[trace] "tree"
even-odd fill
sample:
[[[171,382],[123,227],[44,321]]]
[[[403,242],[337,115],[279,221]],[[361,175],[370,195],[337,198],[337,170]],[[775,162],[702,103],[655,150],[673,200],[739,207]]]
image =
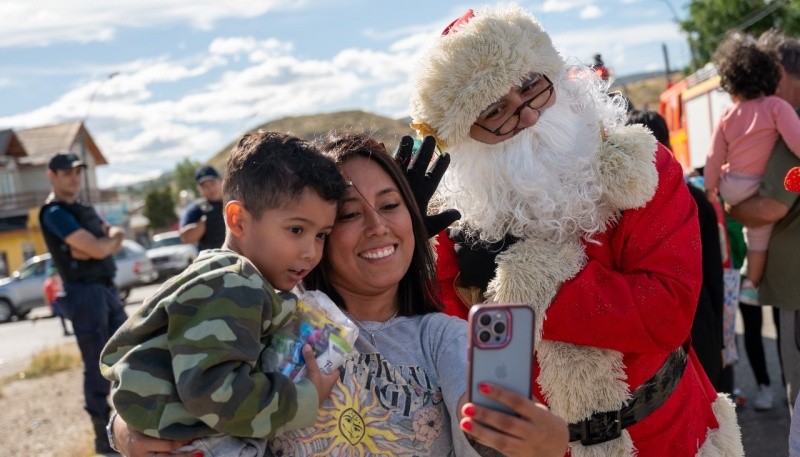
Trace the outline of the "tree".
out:
[[[173,178],[176,188],[176,193],[178,193],[182,190],[195,190],[195,182],[194,175],[196,171],[202,165],[199,161],[194,161],[188,158],[185,158],[176,165]]]
[[[157,229],[167,227],[173,224],[177,221],[177,216],[175,213],[175,201],[169,187],[162,187],[149,191],[145,198],[145,204],[144,215],[150,220],[149,227]]]
[[[729,30],[740,30],[757,38],[763,32],[773,27],[777,27],[789,36],[796,36],[800,31],[800,0],[691,0],[688,5],[688,18],[680,23],[681,29],[689,35],[689,45],[695,55],[692,56],[693,66],[701,66],[710,60],[720,41]]]

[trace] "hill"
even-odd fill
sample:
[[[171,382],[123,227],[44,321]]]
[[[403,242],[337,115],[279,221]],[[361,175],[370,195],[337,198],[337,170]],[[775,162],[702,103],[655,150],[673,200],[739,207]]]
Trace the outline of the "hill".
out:
[[[362,111],[345,111],[283,118],[265,123],[250,130],[251,133],[260,129],[272,131],[284,131],[312,141],[322,139],[332,130],[353,130],[369,132],[385,144],[390,151],[394,149],[403,135],[414,134],[408,125],[410,121],[408,118],[400,119],[392,119],[375,114]],[[647,108],[658,110],[659,95],[666,87],[663,74],[654,73],[633,77],[622,78],[613,85],[611,91],[621,91],[627,94],[635,108]],[[224,148],[215,154],[208,162],[220,170],[224,169],[228,151],[234,145],[233,141]],[[682,77],[677,73],[672,76],[674,82]]]
[[[663,73],[648,74],[644,77],[633,77],[621,78],[613,83],[615,84],[609,89],[612,91],[620,91],[626,94],[633,104],[634,108],[639,109],[647,108],[656,111],[658,110],[659,96],[666,88],[666,82]],[[680,81],[683,77],[681,73],[673,73],[670,79],[674,82]]]
[[[385,144],[389,151],[393,151],[403,135],[414,135],[413,131],[408,125],[408,119],[397,120],[374,114],[361,111],[347,111],[340,112],[282,118],[262,124],[250,130],[252,132],[260,130],[289,132],[301,138],[313,141],[323,139],[331,130],[353,130],[367,132]],[[234,145],[234,140],[211,158],[208,162],[220,170],[224,168],[228,152]]]

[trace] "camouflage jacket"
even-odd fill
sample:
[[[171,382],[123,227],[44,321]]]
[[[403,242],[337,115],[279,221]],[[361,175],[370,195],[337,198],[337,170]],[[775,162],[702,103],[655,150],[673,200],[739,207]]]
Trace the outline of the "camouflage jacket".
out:
[[[112,400],[120,416],[132,427],[150,436],[168,439],[187,439],[219,434],[259,438],[267,437],[283,431],[313,425],[318,405],[318,394],[313,384],[306,380],[294,383],[278,372],[263,372],[261,357],[272,333],[285,323],[295,309],[297,299],[293,294],[276,292],[251,262],[242,256],[227,250],[208,250],[202,252],[188,269],[166,282],[109,340],[101,356],[101,371],[112,383]]]

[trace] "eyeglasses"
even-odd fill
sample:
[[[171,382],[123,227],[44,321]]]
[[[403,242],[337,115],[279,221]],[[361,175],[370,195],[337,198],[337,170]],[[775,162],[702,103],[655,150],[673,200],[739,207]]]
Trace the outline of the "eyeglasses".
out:
[[[523,109],[527,107],[533,110],[538,110],[550,101],[554,92],[554,86],[547,76],[542,74],[541,76],[548,83],[543,90],[536,92],[533,95],[529,94],[536,89],[536,83],[540,80],[537,78],[532,83],[530,80],[521,86],[519,93],[520,97],[530,97],[517,108],[512,115],[502,122],[498,128],[492,129],[484,126],[477,122],[473,124],[496,136],[504,136],[509,134],[516,130],[521,119],[520,115]]]

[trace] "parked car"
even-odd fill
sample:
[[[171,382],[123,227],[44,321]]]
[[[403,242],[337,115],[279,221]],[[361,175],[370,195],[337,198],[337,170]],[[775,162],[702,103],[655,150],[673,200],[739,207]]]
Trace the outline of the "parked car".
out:
[[[46,277],[47,265],[50,261],[50,254],[38,255],[28,260],[16,271],[6,278],[0,279],[0,322],[6,322],[16,315],[21,318],[25,316],[34,308],[46,305],[46,301],[43,292],[43,284]]]
[[[120,292],[120,296],[123,301],[127,299],[132,288],[138,286],[153,283],[158,277],[158,273],[147,255],[144,247],[140,244],[134,241],[125,239],[123,242],[123,249],[114,254],[117,270],[114,282]]]
[[[49,269],[53,267],[51,257],[49,253],[33,257],[25,262],[11,277],[0,279],[0,322],[5,322],[16,316],[23,318],[34,308],[47,305],[43,292],[43,285]],[[122,249],[114,255],[117,271],[114,281],[120,292],[120,296],[123,301],[129,296],[130,291],[133,287],[153,282],[158,275],[142,246],[131,240],[123,240]]]
[[[158,273],[159,277],[165,277],[184,270],[194,261],[198,254],[197,245],[184,243],[180,239],[180,231],[170,231],[154,235],[152,245],[147,251],[147,255],[150,259],[155,269]]]

